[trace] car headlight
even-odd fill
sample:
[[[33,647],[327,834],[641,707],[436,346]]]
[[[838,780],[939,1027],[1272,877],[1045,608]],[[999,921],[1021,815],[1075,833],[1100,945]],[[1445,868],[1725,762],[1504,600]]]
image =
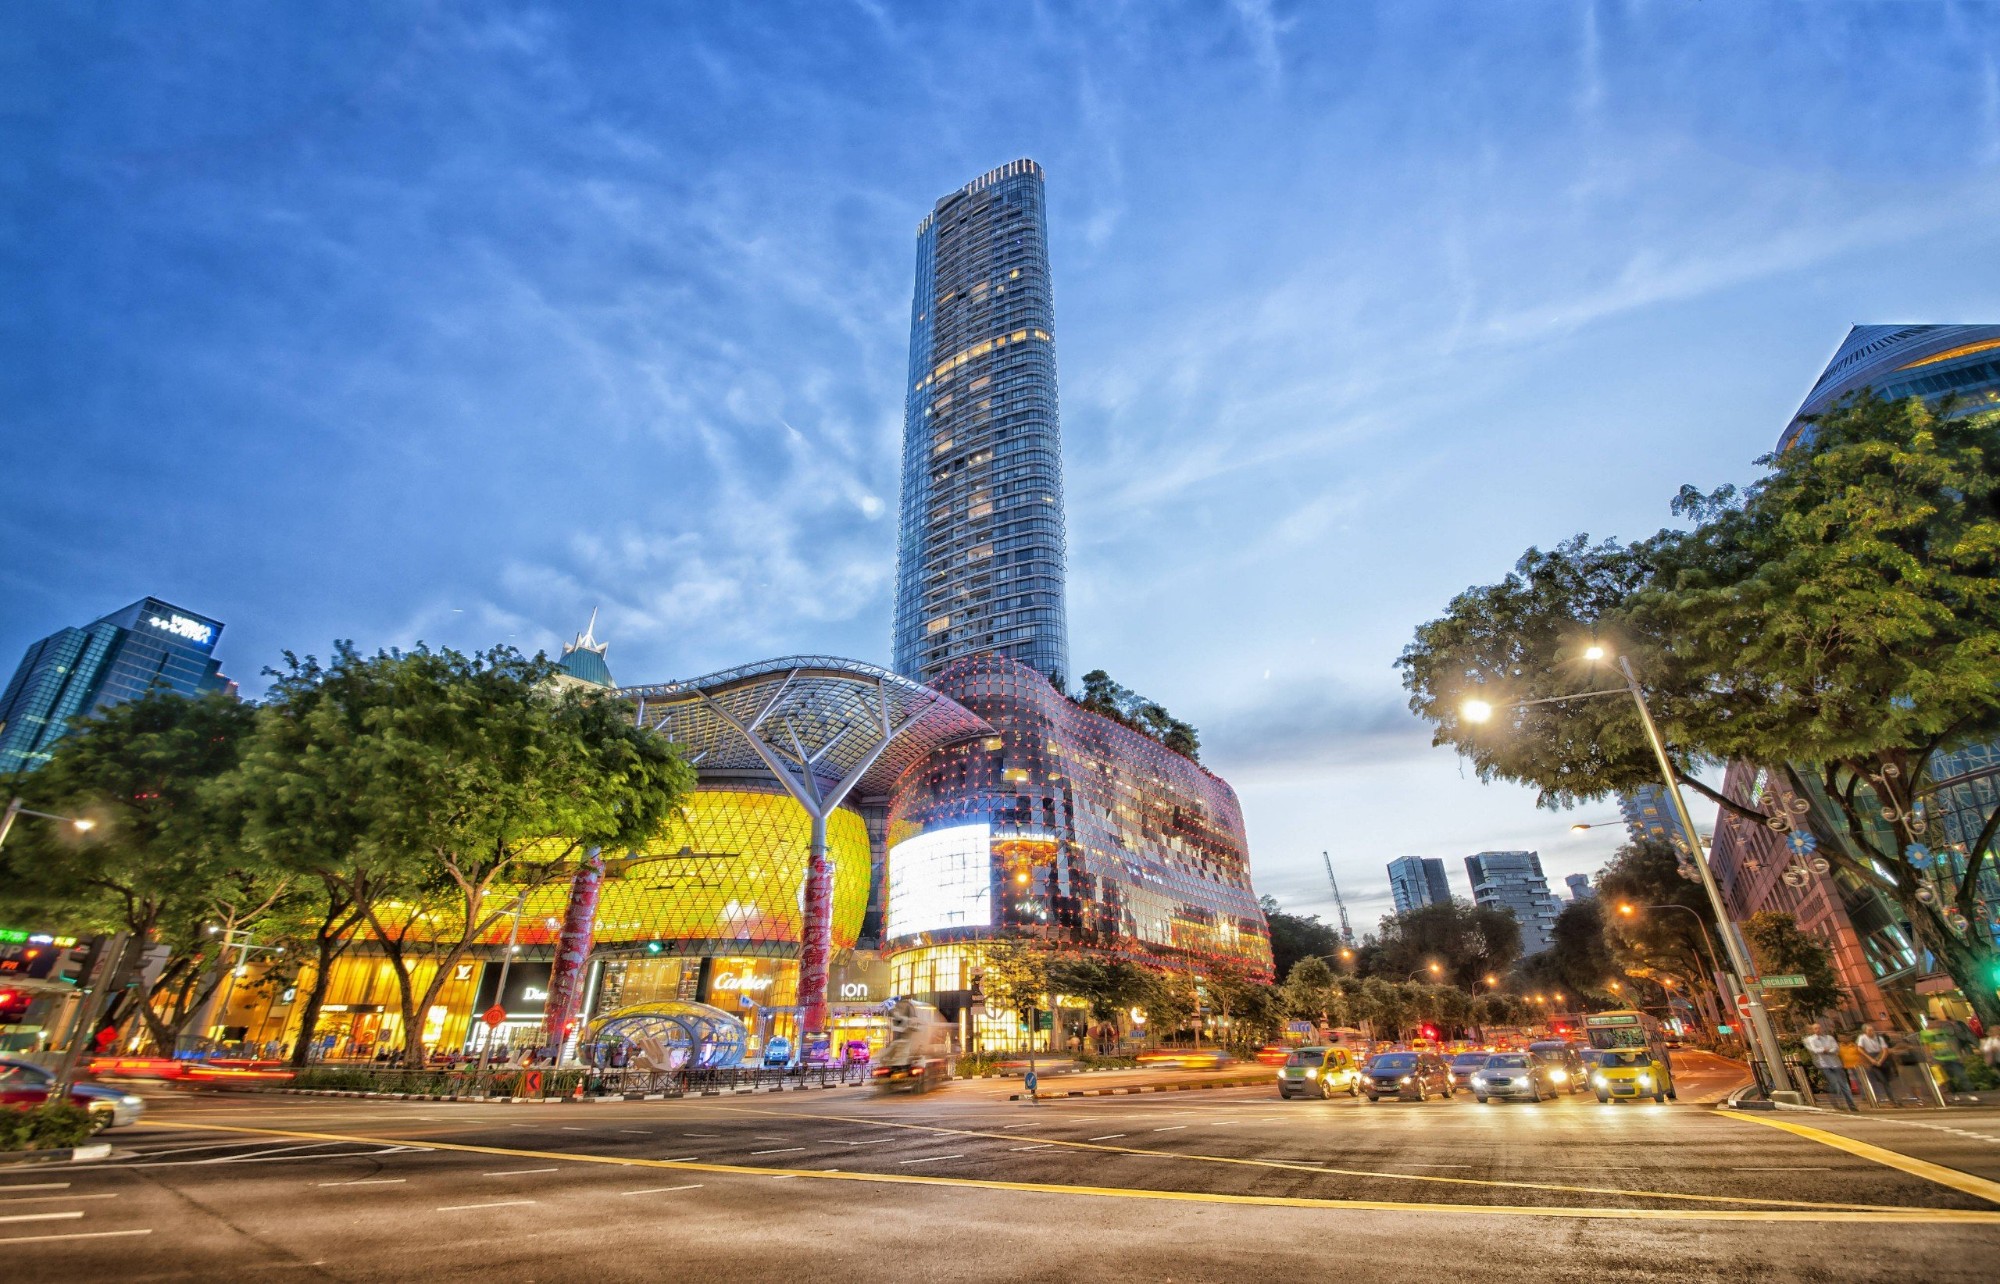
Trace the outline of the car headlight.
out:
[[[1475,1085],[1484,1086],[1487,1082],[1484,1073],[1475,1072],[1471,1077],[1471,1082]]]
[[[1601,1088],[1607,1086],[1607,1078],[1601,1073],[1592,1075],[1592,1083],[1597,1087]]]
[[[1406,1076],[1401,1077],[1398,1081],[1400,1085],[1409,1085],[1412,1081],[1412,1076]]]
[[[135,1095],[127,1094],[120,1097],[120,1104],[128,1106],[134,1106],[143,1104],[142,1098]]]
[[[1306,1071],[1306,1077],[1309,1079],[1317,1079],[1319,1072],[1317,1068],[1308,1068]]]
[[[1567,1071],[1558,1067],[1550,1072],[1550,1077],[1553,1082],[1558,1083],[1563,1083],[1567,1081],[1568,1077]]]
[[[1636,1080],[1639,1087],[1643,1089],[1649,1087],[1650,1083],[1650,1075],[1643,1073],[1636,1076]]]

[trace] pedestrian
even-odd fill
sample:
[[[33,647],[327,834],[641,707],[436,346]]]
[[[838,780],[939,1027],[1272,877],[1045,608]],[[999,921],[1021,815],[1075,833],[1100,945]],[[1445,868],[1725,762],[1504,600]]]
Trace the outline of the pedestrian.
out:
[[[1891,1054],[1893,1049],[1890,1041],[1877,1032],[1872,1023],[1864,1023],[1854,1045],[1862,1060],[1862,1067],[1873,1095],[1877,1100],[1892,1105],[1896,1105],[1892,1085]]]
[[[1815,1023],[1814,1032],[1806,1037],[1803,1042],[1830,1091],[1849,1112],[1859,1112],[1848,1083],[1846,1072],[1841,1060],[1839,1039],[1831,1033],[1828,1023],[1822,1021]]]
[[[2000,1031],[1988,1030],[1978,1046],[1984,1060],[1990,1070],[2000,1074]]]
[[[1924,1050],[1944,1075],[1952,1092],[1959,1093],[1970,1091],[1970,1083],[1962,1063],[1960,1042],[1955,1030],[1947,1023],[1940,1022],[1926,1025],[1919,1037]]]

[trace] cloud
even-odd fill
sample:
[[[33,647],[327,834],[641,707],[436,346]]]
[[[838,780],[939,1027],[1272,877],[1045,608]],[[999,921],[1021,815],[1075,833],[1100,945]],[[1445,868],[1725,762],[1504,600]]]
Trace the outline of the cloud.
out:
[[[1390,760],[1430,756],[1430,731],[1410,713],[1401,699],[1385,693],[1361,693],[1329,680],[1314,681],[1292,680],[1262,693],[1259,699],[1208,717],[1202,732],[1205,759],[1224,766],[1231,778],[1320,770],[1329,767],[1378,765]]]

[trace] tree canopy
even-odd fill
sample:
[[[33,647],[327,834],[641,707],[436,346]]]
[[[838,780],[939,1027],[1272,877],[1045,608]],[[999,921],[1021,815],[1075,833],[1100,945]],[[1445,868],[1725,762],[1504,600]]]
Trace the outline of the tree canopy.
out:
[[[1174,717],[1161,705],[1116,682],[1100,668],[1082,675],[1082,695],[1073,698],[1078,705],[1158,741],[1168,748],[1199,763],[1200,736],[1191,724]]]
[[[2000,465],[2000,416],[1957,418],[1913,399],[1891,403],[1864,396],[1816,418],[1799,444],[1758,461],[1768,472],[1746,488],[1681,489],[1671,509],[1688,523],[1630,545],[1578,536],[1549,550],[1529,549],[1503,581],[1462,592],[1440,618],[1422,625],[1398,661],[1413,709],[1482,776],[1533,785],[1546,806],[1562,806],[1658,781],[1658,771],[1629,698],[1573,698],[1519,708],[1520,702],[1615,688],[1618,681],[1586,657],[1593,645],[1630,661],[1643,682],[1682,783],[1758,824],[1772,818],[1708,786],[1700,769],[1738,758],[1777,772],[1787,799],[1781,822],[1809,830],[1823,855],[1895,901],[1986,1022],[2000,1021],[1985,934],[1967,930],[2000,813],[1969,846],[1961,875],[1941,899],[1928,891],[1927,823],[1918,802],[1937,751],[2000,738]],[[1464,702],[1476,696],[1497,711],[1488,723],[1466,717]]]

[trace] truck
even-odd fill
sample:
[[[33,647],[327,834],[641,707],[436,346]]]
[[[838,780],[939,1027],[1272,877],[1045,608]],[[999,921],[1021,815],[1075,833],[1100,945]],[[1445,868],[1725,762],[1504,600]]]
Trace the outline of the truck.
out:
[[[927,1092],[946,1081],[951,1073],[951,1026],[934,1006],[903,997],[894,1001],[887,1010],[890,1035],[886,1048],[871,1071],[872,1081],[880,1091]]]

